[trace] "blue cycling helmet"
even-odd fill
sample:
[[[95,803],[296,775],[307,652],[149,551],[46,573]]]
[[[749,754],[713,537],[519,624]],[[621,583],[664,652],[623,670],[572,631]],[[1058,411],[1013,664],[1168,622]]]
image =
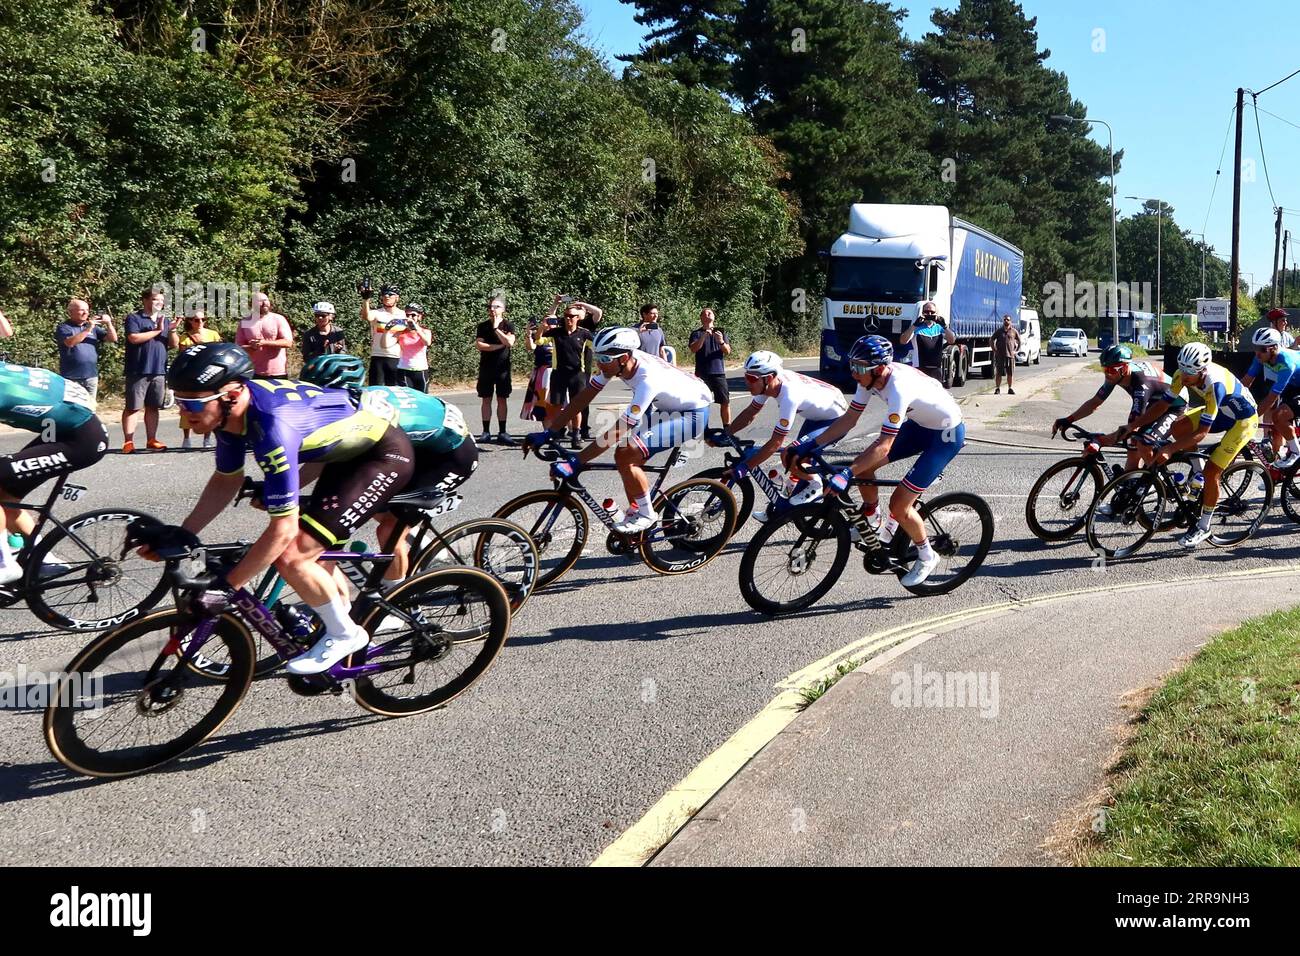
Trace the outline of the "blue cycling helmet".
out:
[[[893,361],[894,355],[893,346],[889,339],[877,334],[873,334],[861,337],[855,341],[849,352],[849,361],[872,366],[888,365]]]

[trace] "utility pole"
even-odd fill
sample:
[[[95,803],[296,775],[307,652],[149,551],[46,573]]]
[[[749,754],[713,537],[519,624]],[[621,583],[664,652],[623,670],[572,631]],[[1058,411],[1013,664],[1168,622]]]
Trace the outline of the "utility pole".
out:
[[[1238,326],[1238,293],[1240,278],[1240,238],[1241,216],[1240,209],[1241,197],[1243,118],[1245,88],[1238,88],[1236,103],[1236,127],[1234,161],[1233,213],[1232,221],[1229,332],[1229,339],[1236,341]]]
[[[1278,291],[1278,271],[1279,255],[1282,239],[1282,221],[1283,209],[1279,206],[1276,210],[1275,239],[1275,252],[1273,266],[1272,294],[1271,305],[1276,308],[1279,304]]]
[[[1289,234],[1289,230],[1285,231],[1282,247],[1282,261],[1280,281],[1281,285],[1281,289],[1279,293],[1278,303],[1284,306],[1285,298],[1284,294],[1285,290],[1286,276],[1287,269],[1286,260],[1287,246],[1290,241]]]

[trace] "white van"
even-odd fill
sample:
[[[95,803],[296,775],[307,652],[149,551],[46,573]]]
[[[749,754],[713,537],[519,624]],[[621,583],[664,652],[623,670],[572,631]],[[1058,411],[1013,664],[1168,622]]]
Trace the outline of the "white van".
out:
[[[1041,356],[1041,337],[1039,316],[1036,310],[1022,308],[1019,312],[1019,318],[1018,329],[1020,337],[1020,346],[1017,356],[1017,364],[1027,365],[1031,363],[1039,364]]]

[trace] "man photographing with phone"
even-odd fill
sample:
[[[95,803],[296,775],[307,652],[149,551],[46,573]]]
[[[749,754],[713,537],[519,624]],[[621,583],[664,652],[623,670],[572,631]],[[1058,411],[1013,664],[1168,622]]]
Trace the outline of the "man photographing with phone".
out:
[[[59,374],[66,379],[84,387],[93,404],[97,399],[99,348],[103,341],[117,343],[118,335],[111,316],[106,313],[96,316],[91,316],[89,304],[83,299],[71,299],[67,306],[67,319],[57,326],[55,338],[59,349]]]

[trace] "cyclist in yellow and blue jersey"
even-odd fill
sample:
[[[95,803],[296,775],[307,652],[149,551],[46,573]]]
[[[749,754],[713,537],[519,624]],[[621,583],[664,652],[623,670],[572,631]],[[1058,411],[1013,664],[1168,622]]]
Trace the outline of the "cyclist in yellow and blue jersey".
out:
[[[215,471],[182,527],[197,534],[232,502],[242,485],[245,457],[250,450],[265,477],[263,500],[271,522],[240,562],[227,574],[225,584],[231,589],[244,587],[272,564],[325,623],[325,634],[314,647],[285,666],[293,674],[318,673],[368,644],[368,635],[350,619],[348,597],[331,574],[316,562],[326,548],[346,540],[409,482],[414,468],[412,444],[400,427],[372,411],[355,408],[348,392],[297,381],[254,378],[252,364],[242,349],[228,342],[196,345],[182,351],[167,372],[186,426],[201,435],[216,433]],[[305,507],[299,509],[300,464],[312,461],[325,465]],[[221,600],[218,594],[204,597],[209,610]]]
[[[1178,539],[1181,545],[1191,549],[1209,537],[1213,513],[1220,496],[1220,477],[1223,471],[1250,441],[1259,426],[1258,408],[1249,390],[1228,370],[1212,362],[1212,351],[1204,343],[1188,343],[1178,354],[1178,371],[1173,378],[1169,391],[1175,396],[1185,387],[1194,406],[1199,398],[1204,406],[1198,419],[1182,418],[1175,425],[1171,434],[1173,441],[1156,455],[1153,464],[1165,464],[1177,451],[1194,449],[1210,434],[1223,434],[1205,468],[1200,517],[1196,525]],[[1150,403],[1147,413],[1128,428],[1135,432],[1169,410],[1170,402],[1161,400]]]

